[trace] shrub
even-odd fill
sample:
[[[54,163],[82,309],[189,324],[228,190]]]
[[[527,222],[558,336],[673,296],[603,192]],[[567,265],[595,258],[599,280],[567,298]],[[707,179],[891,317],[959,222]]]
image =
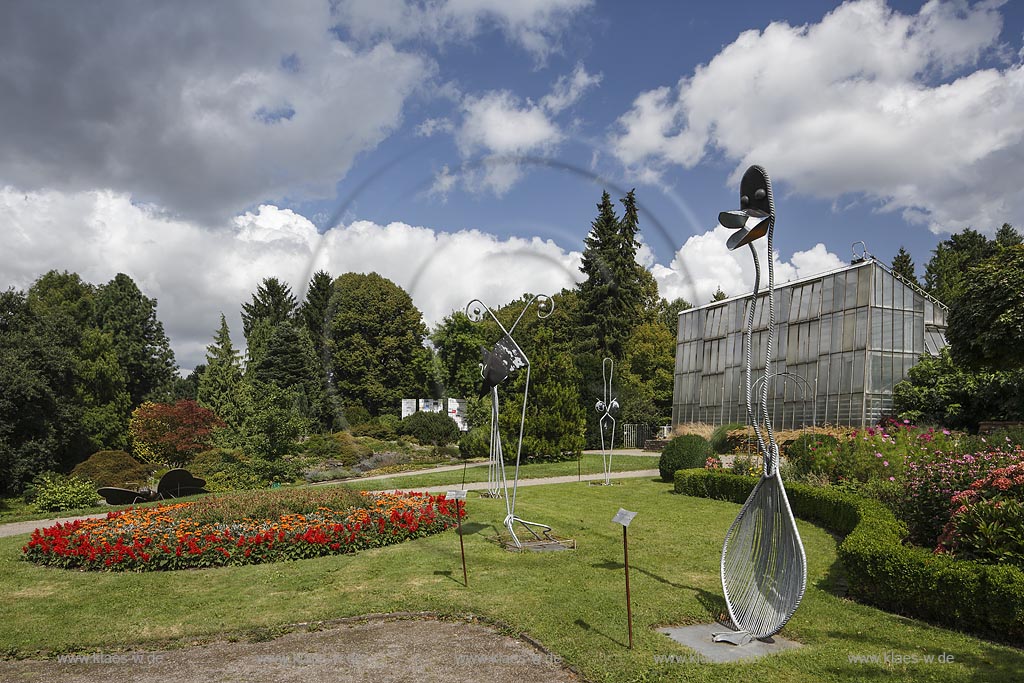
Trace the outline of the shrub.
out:
[[[412,414],[401,421],[399,428],[399,434],[415,437],[421,444],[431,444],[437,446],[443,446],[458,441],[460,434],[457,423],[450,417],[443,413],[436,413],[420,411]]]
[[[346,404],[343,409],[344,419],[350,427],[370,423],[372,419],[369,411],[359,404]]]
[[[741,455],[735,457],[730,468],[732,474],[744,476],[760,476],[763,472],[763,468],[760,462],[756,459],[746,455]]]
[[[835,437],[828,434],[805,432],[799,436],[785,448],[785,456],[792,466],[796,476],[803,476],[813,472],[824,473],[831,476],[837,470],[840,441]]]
[[[907,523],[911,540],[916,544],[932,548],[948,520],[954,507],[951,498],[957,492],[964,490],[991,470],[1024,461],[1024,450],[1017,449],[1012,451],[996,451],[959,455],[951,455],[942,453],[932,454],[908,461],[904,500],[901,510],[901,517]]]
[[[707,458],[705,462],[704,468],[708,470],[722,470],[722,462],[720,458],[716,455],[712,455]]]
[[[489,457],[489,448],[490,432],[489,428],[481,426],[475,427],[463,434],[459,441],[458,446],[461,457],[465,459],[485,457]]]
[[[87,459],[74,467],[71,474],[90,481],[98,487],[124,487],[130,484],[144,484],[148,482],[152,469],[142,464],[123,450],[106,450],[96,452]]]
[[[702,467],[712,454],[710,446],[706,439],[695,434],[686,434],[672,439],[664,448],[659,459],[659,470],[662,480],[668,482],[672,481],[676,470]]]
[[[952,506],[958,506],[947,523],[939,540],[936,552],[945,552],[965,558],[986,562],[1015,564],[1024,568],[1024,485],[1024,461],[1006,467],[993,469],[984,477],[973,482],[968,489],[955,494],[951,500]]]
[[[920,618],[952,628],[995,639],[1017,643],[1024,639],[1024,571],[1012,566],[991,565],[939,555],[901,543],[907,528],[881,503],[829,487],[819,488],[790,483],[786,488],[794,515],[846,536],[837,549],[839,558],[847,572],[851,597],[887,610]],[[727,500],[737,503],[745,502],[754,484],[750,479],[707,470],[684,470],[676,473],[675,491],[682,494]]]
[[[67,476],[52,472],[44,472],[36,477],[33,481],[33,489],[34,507],[41,512],[57,512],[89,507],[97,503],[98,497],[95,486],[92,482],[73,476]]]
[[[252,466],[252,460],[239,449],[216,448],[197,454],[187,469],[195,476],[206,480],[206,489],[212,492],[259,489],[265,488],[270,482],[259,476]]]
[[[370,456],[372,452],[370,448],[359,442],[349,432],[338,432],[333,434],[317,435],[311,436],[303,445],[303,452],[309,461],[319,464],[330,461],[339,463],[346,467],[351,467],[361,460]]]
[[[735,450],[736,444],[735,439],[731,439],[729,432],[739,430],[745,430],[745,424],[739,423],[728,423],[715,428],[709,439],[709,443],[713,452],[717,454],[724,454],[729,453]]]
[[[351,432],[353,436],[369,437],[380,440],[394,440],[398,434],[397,429],[401,421],[398,417],[389,414],[385,414],[371,421],[356,425],[351,428]]]

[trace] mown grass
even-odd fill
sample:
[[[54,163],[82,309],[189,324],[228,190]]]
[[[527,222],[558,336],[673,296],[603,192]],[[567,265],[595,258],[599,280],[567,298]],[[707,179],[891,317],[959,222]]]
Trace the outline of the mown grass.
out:
[[[434,487],[452,484],[460,484],[463,480],[463,469],[414,475],[402,475],[363,482],[355,480],[342,485],[366,489],[386,490],[391,489],[404,489],[420,487]],[[584,453],[579,464],[576,460],[545,463],[527,463],[520,466],[520,479],[530,479],[565,476],[572,476],[603,473],[602,457],[598,454]],[[614,456],[611,471],[615,472],[657,469],[659,454],[642,455]],[[465,483],[471,483],[488,481],[488,468],[479,466],[465,468]],[[515,469],[514,464],[506,464],[506,476],[511,483]]]
[[[465,540],[470,587],[462,587],[457,538],[453,532],[357,554],[266,565],[165,573],[99,574],[38,567],[17,559],[27,536],[0,539],[0,652],[20,656],[58,652],[158,646],[278,630],[282,625],[378,612],[427,610],[455,616],[471,613],[498,619],[538,639],[593,681],[904,681],[1018,681],[1024,668],[1024,653],[853,603],[831,593],[843,574],[836,564],[835,539],[819,527],[800,522],[809,562],[809,583],[804,601],[782,634],[803,643],[805,647],[746,664],[656,664],[656,655],[686,655],[687,651],[654,630],[659,625],[710,622],[724,610],[718,571],[722,539],[739,505],[670,494],[670,485],[646,479],[630,479],[615,487],[593,487],[576,483],[521,490],[517,511],[525,518],[551,524],[559,535],[575,538],[579,546],[575,552],[512,554],[491,542],[505,514],[505,501],[469,497]],[[620,506],[639,512],[629,529],[635,649],[627,650],[621,528],[610,520]],[[850,662],[850,656],[952,654],[952,664],[863,664]],[[440,644],[457,656],[458,643]]]
[[[425,487],[462,482],[462,470],[451,470],[446,472],[426,474],[402,474],[384,479],[373,479],[366,481],[355,479],[344,482],[345,486],[362,490],[378,490],[420,486]],[[96,514],[124,508],[129,506],[118,506],[100,505],[59,512],[39,512],[18,498],[0,498],[0,524],[35,520],[39,520]],[[577,460],[563,462],[524,464],[521,468],[520,478],[538,478],[558,476],[576,476],[578,468]],[[652,469],[657,467],[658,454],[645,454],[636,456],[615,456],[613,460],[613,471]],[[601,455],[584,453],[580,468],[583,474],[595,474],[603,472]],[[466,482],[479,482],[487,480],[487,469],[472,461],[466,471]],[[429,469],[437,464],[421,464],[418,468]],[[140,504],[134,507],[161,504],[159,502]],[[191,500],[198,497],[188,497],[179,500]],[[512,471],[510,467],[507,474],[511,479]]]

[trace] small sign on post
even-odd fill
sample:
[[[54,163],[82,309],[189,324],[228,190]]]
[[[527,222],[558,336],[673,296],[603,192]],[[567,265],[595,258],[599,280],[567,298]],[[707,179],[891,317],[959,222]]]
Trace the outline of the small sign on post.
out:
[[[448,490],[445,498],[456,501],[456,512],[460,545],[460,550],[464,579],[464,585],[468,588],[468,579],[461,523],[462,514],[460,508],[464,508],[466,497],[466,490]]]
[[[629,649],[633,649],[633,634],[631,610],[631,601],[629,575],[628,548],[627,528],[637,513],[620,508],[614,517],[612,521],[621,525],[623,529],[624,561],[626,592],[627,617],[629,642]]]

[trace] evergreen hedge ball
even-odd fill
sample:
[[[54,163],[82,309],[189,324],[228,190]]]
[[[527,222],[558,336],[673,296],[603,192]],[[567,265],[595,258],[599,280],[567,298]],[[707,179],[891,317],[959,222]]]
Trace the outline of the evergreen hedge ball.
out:
[[[666,482],[673,482],[676,470],[702,468],[707,458],[713,454],[711,447],[708,440],[698,435],[688,434],[673,438],[665,447],[659,460],[659,469],[662,480]]]

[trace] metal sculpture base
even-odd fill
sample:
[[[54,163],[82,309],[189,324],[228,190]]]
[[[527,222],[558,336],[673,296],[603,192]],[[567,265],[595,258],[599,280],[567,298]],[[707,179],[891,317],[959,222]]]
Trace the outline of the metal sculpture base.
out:
[[[621,486],[623,482],[613,481],[591,481],[587,483],[590,486]]]

